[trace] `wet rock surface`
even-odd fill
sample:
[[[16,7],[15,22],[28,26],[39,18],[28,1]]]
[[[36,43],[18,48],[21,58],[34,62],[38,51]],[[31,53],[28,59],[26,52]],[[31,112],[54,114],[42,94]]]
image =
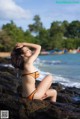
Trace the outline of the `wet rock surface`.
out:
[[[18,78],[17,80],[16,75],[16,70],[15,72],[14,68],[7,66],[9,67],[7,67],[0,65],[0,110],[9,110],[10,118],[11,119],[80,119],[80,89],[75,87],[65,87],[64,89],[64,86],[60,84],[56,83],[52,85],[52,88],[55,88],[58,92],[57,102],[56,103],[52,103],[47,99],[43,101],[37,100],[30,101],[30,100],[23,98],[20,97],[21,89],[21,79]],[[4,62],[9,64],[11,62],[8,59],[4,61],[4,59],[0,59],[0,64],[3,64]],[[36,85],[38,85],[39,81],[38,82],[37,80]]]

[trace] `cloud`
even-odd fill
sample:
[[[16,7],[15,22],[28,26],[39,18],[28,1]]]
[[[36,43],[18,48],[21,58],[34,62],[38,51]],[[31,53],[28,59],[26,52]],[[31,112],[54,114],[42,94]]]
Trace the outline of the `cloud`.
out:
[[[31,16],[31,14],[29,10],[26,10],[21,7],[20,6],[16,4],[14,0],[0,0],[0,19],[5,20],[14,20],[25,19],[26,20],[30,18]]]

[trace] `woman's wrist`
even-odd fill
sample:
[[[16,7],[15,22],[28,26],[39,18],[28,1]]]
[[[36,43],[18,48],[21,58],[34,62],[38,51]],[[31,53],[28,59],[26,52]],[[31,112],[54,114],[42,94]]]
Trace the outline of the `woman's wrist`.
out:
[[[37,44],[31,43],[27,43],[26,42],[22,43],[23,46],[35,48],[40,48],[41,50],[41,46]]]
[[[27,43],[23,42],[25,43],[22,43],[23,46],[27,46]]]

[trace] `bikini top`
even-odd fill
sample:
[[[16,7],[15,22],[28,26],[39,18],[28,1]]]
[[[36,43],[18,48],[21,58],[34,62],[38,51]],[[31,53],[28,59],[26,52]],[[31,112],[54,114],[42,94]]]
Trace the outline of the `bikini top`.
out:
[[[39,77],[40,73],[37,71],[34,72],[26,74],[22,74],[22,76],[29,75],[36,79],[37,78]]]

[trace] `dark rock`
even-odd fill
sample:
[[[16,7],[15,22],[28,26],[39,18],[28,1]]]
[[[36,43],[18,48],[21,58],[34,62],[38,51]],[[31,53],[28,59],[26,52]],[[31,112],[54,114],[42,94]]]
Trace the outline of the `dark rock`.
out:
[[[72,102],[72,98],[67,94],[58,93],[57,101],[61,103],[71,103]]]
[[[66,87],[59,83],[53,83],[51,87],[55,89],[59,92],[65,88]]]
[[[11,64],[11,59],[7,57],[4,58],[0,57],[0,63],[7,64]]]

